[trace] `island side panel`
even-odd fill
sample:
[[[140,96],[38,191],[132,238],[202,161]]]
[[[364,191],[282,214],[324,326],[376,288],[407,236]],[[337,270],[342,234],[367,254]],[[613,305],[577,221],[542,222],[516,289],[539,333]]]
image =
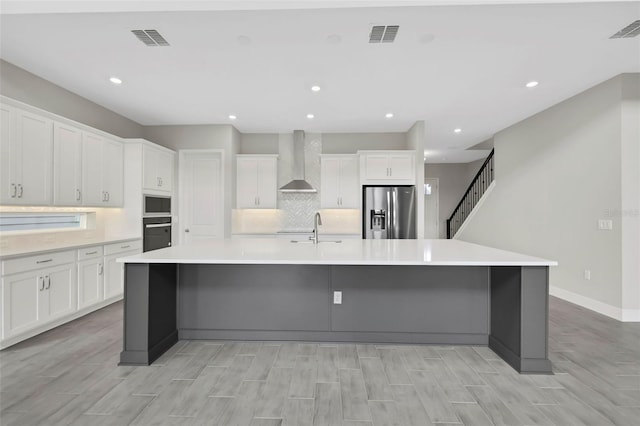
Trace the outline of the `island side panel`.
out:
[[[326,265],[211,265],[180,265],[179,318],[180,339],[260,339],[311,338],[312,334],[304,333],[330,330],[329,286],[330,266]]]
[[[376,333],[380,341],[398,341],[441,344],[487,344],[488,334],[488,276],[487,267],[479,266],[332,266],[332,291],[342,291],[342,305],[332,305],[332,330],[336,332],[358,334]]]
[[[177,316],[177,303],[178,271],[179,266],[175,264],[150,264],[149,273],[149,283],[150,287],[149,296],[149,344],[148,342],[150,362],[155,360],[178,341]]]
[[[148,317],[149,307],[148,303],[149,291],[149,264],[124,264],[124,310],[123,333],[123,350],[120,356],[120,365],[149,365],[148,348]]]
[[[491,310],[491,330],[489,338],[489,347],[510,364],[513,368],[522,373],[532,373],[547,374],[552,373],[551,364],[547,356],[548,326],[548,267],[544,266],[536,267],[525,266],[521,267],[499,267],[492,267],[490,272]]]
[[[178,335],[176,325],[176,311],[177,267],[173,264],[125,264],[124,309],[124,325],[123,348],[120,358],[120,365],[149,365],[163,353],[177,342]]]
[[[521,367],[520,371],[524,373],[552,373],[552,366],[548,358],[548,318],[549,272],[548,267],[542,267],[522,266],[521,271],[522,294],[521,301],[522,318]]]

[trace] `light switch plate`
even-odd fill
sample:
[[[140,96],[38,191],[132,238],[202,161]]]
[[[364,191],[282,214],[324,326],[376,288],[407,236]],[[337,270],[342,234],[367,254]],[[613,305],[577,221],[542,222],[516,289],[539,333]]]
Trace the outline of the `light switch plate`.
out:
[[[613,228],[613,221],[608,219],[602,219],[598,220],[598,229],[601,230],[612,230]]]
[[[340,291],[334,291],[333,296],[333,303],[338,305],[341,304],[342,304],[342,292]]]

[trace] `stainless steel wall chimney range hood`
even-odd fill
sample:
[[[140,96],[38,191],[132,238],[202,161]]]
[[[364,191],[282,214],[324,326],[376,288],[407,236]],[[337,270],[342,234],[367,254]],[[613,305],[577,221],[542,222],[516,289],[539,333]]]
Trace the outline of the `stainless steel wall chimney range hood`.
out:
[[[293,135],[293,180],[280,188],[280,192],[304,192],[308,193],[312,192],[314,193],[318,191],[305,180],[305,149],[304,151],[305,133],[301,130],[294,130]]]

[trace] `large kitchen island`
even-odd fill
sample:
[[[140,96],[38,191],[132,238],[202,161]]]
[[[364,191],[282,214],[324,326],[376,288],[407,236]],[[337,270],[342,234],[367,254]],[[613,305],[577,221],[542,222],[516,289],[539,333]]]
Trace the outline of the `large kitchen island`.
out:
[[[548,330],[548,268],[557,262],[454,240],[345,240],[341,242],[322,241],[318,244],[294,242],[278,239],[245,239],[211,240],[154,251],[121,259],[125,264],[124,347],[120,357],[122,365],[149,365],[180,339],[270,340],[473,345],[487,345],[520,373],[552,373],[547,354]]]

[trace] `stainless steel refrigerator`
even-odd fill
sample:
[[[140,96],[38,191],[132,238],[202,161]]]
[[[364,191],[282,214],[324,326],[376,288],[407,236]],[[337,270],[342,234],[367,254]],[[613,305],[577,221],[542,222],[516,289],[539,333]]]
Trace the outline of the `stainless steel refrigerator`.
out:
[[[416,198],[414,186],[364,186],[363,191],[363,239],[416,239]]]

